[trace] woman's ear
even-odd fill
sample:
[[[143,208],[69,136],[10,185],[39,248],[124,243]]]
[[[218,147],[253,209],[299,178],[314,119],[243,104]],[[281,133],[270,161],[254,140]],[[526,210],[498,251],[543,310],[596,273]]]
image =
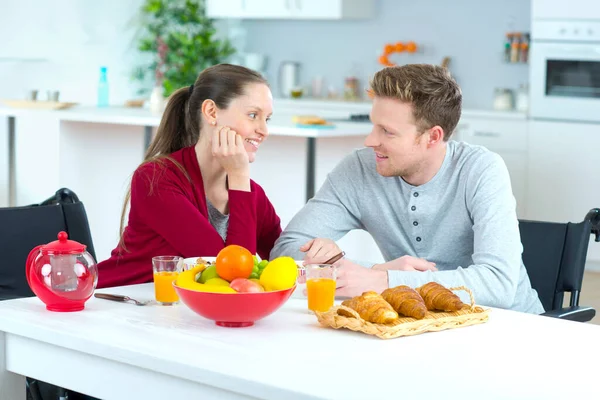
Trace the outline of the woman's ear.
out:
[[[201,106],[201,111],[204,119],[208,124],[212,125],[216,125],[216,119],[217,107],[214,101],[210,99],[205,99],[207,100],[204,100]]]

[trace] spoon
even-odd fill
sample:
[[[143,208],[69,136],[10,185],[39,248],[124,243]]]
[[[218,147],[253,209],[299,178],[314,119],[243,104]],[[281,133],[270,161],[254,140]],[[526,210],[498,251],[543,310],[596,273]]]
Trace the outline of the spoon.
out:
[[[152,302],[152,300],[144,301],[139,301],[134,299],[127,296],[111,294],[97,293],[93,294],[97,298],[115,301],[120,302],[133,302],[135,305],[140,306],[144,306]]]

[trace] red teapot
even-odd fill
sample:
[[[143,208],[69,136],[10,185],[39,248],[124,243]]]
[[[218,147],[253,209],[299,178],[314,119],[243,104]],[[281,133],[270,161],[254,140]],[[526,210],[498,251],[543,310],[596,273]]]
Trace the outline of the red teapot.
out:
[[[29,253],[26,264],[26,278],[31,289],[40,300],[45,303],[48,310],[62,312],[79,311],[84,309],[84,304],[93,294],[97,284],[98,270],[94,259],[83,244],[69,239],[66,232],[62,231],[58,234],[58,240],[45,245],[37,246]]]

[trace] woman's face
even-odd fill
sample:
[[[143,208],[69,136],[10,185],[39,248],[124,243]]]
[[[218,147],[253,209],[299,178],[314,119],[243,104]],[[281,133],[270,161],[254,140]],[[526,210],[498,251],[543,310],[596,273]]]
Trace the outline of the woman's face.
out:
[[[269,134],[267,124],[273,112],[273,100],[271,92],[267,85],[259,83],[253,83],[247,85],[244,90],[245,94],[233,99],[227,109],[218,109],[216,115],[216,127],[226,126],[238,133],[244,140],[244,147],[248,153],[249,161],[254,161],[259,147]]]

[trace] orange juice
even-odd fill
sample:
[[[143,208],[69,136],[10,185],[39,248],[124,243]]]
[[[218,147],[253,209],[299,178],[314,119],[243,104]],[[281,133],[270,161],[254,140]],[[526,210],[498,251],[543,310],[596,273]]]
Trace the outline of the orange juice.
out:
[[[179,301],[179,297],[178,297],[174,288],[172,282],[176,280],[178,276],[178,272],[164,271],[154,272],[154,277],[155,297],[158,302],[165,303],[175,303]]]
[[[332,307],[334,303],[336,284],[335,279],[325,278],[316,278],[312,279],[308,279],[306,283],[308,302],[308,308],[313,311],[326,312]]]

